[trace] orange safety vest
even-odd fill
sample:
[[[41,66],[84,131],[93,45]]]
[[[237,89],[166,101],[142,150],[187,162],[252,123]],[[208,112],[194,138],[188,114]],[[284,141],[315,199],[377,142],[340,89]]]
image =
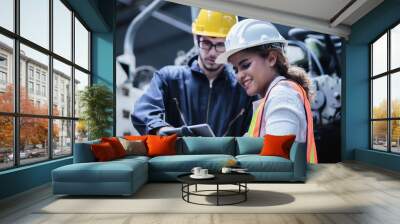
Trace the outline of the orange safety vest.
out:
[[[308,99],[305,91],[300,85],[293,81],[287,80],[279,80],[275,85],[271,87],[270,91],[265,96],[253,115],[250,126],[247,134],[251,137],[260,137],[260,134],[262,122],[262,118],[264,114],[264,107],[268,97],[273,87],[281,81],[285,81],[289,83],[292,88],[297,91],[303,100],[306,113],[307,123],[307,162],[309,163],[318,164],[317,154],[314,136],[313,122],[313,118],[310,103]]]

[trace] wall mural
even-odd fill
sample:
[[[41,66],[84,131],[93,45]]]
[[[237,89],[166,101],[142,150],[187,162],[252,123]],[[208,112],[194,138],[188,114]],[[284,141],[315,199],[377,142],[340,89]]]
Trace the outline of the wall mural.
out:
[[[153,10],[151,14],[146,16],[140,15],[146,5],[137,4],[133,6],[128,4],[118,5],[117,24],[117,86],[117,135],[140,134],[144,130],[138,130],[132,125],[131,116],[135,102],[139,99],[149,86],[155,71],[167,65],[187,65],[193,57],[198,54],[196,45],[194,47],[191,31],[192,18],[197,16],[197,11],[185,6],[169,3],[160,10],[161,6]],[[314,122],[314,133],[320,162],[338,162],[340,159],[341,77],[342,72],[341,63],[342,40],[338,37],[297,28],[293,28],[275,24],[280,33],[289,41],[286,51],[290,63],[304,68],[312,82],[313,98],[311,104]],[[153,29],[164,29],[169,27],[167,32],[159,32],[158,37],[149,37]],[[133,7],[137,9],[130,18],[126,19],[127,9]],[[133,24],[138,17],[142,19],[134,29],[129,30],[128,24]],[[165,47],[176,48],[165,52],[161,53]],[[137,40],[134,44],[126,44],[131,40]],[[174,32],[176,37],[171,39],[174,35],[167,33]],[[183,105],[178,105],[177,113],[180,113],[179,107]],[[151,38],[158,38],[151,42]],[[136,49],[126,49],[132,47]],[[173,105],[175,101],[171,101]]]

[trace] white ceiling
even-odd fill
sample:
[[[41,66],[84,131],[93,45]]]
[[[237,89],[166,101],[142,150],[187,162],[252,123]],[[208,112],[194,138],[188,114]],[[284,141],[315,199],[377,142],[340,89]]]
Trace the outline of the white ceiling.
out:
[[[350,27],[359,19],[384,1],[382,0],[247,0],[249,1],[241,0],[168,0],[168,1],[196,7],[227,12],[245,17],[271,21],[271,22],[294,27],[298,27],[348,38],[351,31]]]

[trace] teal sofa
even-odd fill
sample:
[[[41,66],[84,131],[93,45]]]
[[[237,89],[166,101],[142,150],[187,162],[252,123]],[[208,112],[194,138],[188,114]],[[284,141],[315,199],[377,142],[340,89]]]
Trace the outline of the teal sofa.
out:
[[[247,168],[249,172],[255,176],[257,182],[304,182],[306,178],[306,148],[305,144],[294,143],[291,148],[290,159],[272,156],[258,156],[263,144],[263,138],[237,137],[184,137],[178,139],[176,145],[177,155],[152,157],[140,156],[129,156],[121,159],[105,162],[96,162],[89,145],[99,142],[95,141],[75,144],[74,157],[74,163],[52,170],[52,185],[54,194],[81,195],[132,195],[142,186],[148,182],[176,181],[176,177],[181,174],[190,172],[193,167],[199,166],[208,169],[212,172],[218,172],[226,165],[228,160],[236,160],[241,168]]]

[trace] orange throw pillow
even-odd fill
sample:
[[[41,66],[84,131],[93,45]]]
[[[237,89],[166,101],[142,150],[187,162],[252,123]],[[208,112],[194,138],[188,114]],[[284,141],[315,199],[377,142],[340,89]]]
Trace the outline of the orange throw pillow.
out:
[[[295,135],[277,136],[267,134],[267,135],[264,136],[264,142],[263,147],[260,153],[260,155],[265,156],[279,156],[288,159],[290,158],[290,149],[294,141],[296,136]]]
[[[155,157],[153,156],[170,155],[175,155],[176,153],[176,149],[175,145],[176,145],[177,136],[178,135],[174,134],[169,136],[164,136],[148,135],[146,140],[148,149],[148,156]]]
[[[143,136],[124,136],[123,138],[127,139],[125,140],[135,141],[140,140],[145,142],[147,138],[147,136],[145,135]]]
[[[117,158],[117,157],[113,148],[111,144],[107,142],[103,142],[103,143],[96,144],[92,144],[91,147],[91,149],[96,159],[96,160],[101,162],[104,161],[109,161]]]
[[[111,145],[114,150],[115,154],[116,154],[117,158],[125,157],[126,155],[126,151],[123,147],[123,146],[118,139],[119,138],[113,137],[103,137],[101,140],[101,142],[107,142]]]

